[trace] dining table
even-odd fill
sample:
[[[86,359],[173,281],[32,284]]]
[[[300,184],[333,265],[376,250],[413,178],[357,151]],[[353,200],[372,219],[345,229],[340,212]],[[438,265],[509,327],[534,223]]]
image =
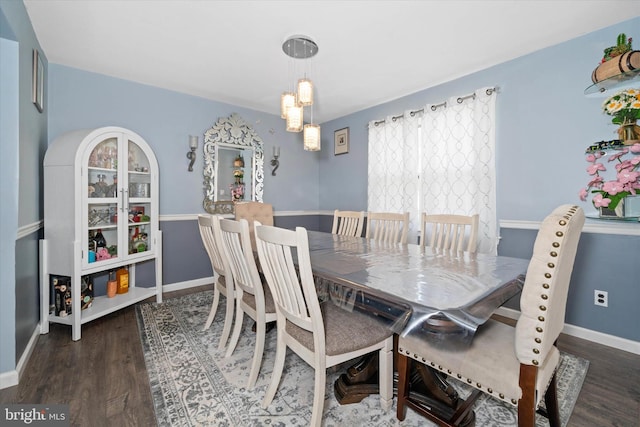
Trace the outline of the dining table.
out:
[[[347,310],[356,310],[375,316],[384,323],[397,335],[414,338],[416,342],[435,343],[452,351],[462,350],[470,344],[478,328],[490,318],[498,308],[521,291],[529,260],[511,257],[477,253],[445,251],[413,244],[390,244],[367,239],[313,231],[308,231],[311,265],[319,298],[334,303]],[[418,367],[411,380],[415,394],[428,407],[447,413],[454,410],[461,401],[442,375],[423,365]],[[337,380],[333,388],[340,403],[356,402],[377,390],[377,363],[372,355],[370,360],[359,361]]]

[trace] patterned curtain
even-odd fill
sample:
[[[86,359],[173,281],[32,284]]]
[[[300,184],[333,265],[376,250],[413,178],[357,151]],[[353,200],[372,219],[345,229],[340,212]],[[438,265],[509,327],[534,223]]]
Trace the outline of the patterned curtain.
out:
[[[418,139],[417,126],[406,122],[402,116],[389,116],[383,121],[369,122],[368,151],[368,210],[380,212],[409,212],[411,221],[408,239],[408,243],[417,243],[417,236],[420,230],[419,223],[419,159],[417,155]]]
[[[478,237],[478,252],[496,254],[498,241],[496,212],[495,179],[495,90],[483,87],[470,96],[452,98],[441,104],[425,106],[421,112],[406,112],[402,117],[388,117],[382,122],[370,122],[369,127],[369,171],[368,198],[369,210],[401,212],[410,211],[411,218],[410,242],[414,242],[419,230],[420,212],[470,215],[477,212],[481,217]]]

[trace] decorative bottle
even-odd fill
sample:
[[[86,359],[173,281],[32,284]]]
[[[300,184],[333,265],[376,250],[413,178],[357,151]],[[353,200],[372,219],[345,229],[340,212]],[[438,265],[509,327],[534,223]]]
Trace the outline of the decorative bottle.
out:
[[[129,284],[129,275],[128,271],[126,267],[122,267],[117,270],[116,274],[117,288],[117,294],[123,294],[128,292]]]
[[[117,292],[117,282],[115,274],[112,270],[109,273],[109,279],[107,283],[107,296],[110,298],[115,297],[115,296]]]
[[[95,236],[95,242],[96,250],[100,248],[108,246],[107,245],[106,240],[103,235],[101,229],[98,229]]]

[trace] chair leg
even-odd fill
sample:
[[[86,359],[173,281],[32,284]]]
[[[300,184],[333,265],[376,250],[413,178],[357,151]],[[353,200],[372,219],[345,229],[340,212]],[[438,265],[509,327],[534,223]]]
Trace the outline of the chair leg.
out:
[[[519,385],[522,391],[522,396],[518,402],[518,427],[534,427],[535,423],[536,406],[535,387],[538,367],[532,365],[520,364],[520,368]]]
[[[549,420],[550,427],[561,427],[558,404],[557,395],[556,374],[555,372],[545,394],[545,404],[547,411],[547,416]]]
[[[240,298],[236,295],[236,317],[232,335],[226,352],[225,357],[230,357],[237,345],[242,327],[243,326],[244,312],[241,307],[241,302]]]
[[[284,321],[282,326],[277,324],[277,343],[274,366],[269,387],[266,392],[262,404],[262,408],[265,409],[269,406],[273,399],[278,388],[283,370],[286,354],[287,347],[282,335],[284,330]]]
[[[386,341],[384,348],[381,349],[379,355],[379,390],[382,408],[387,411],[391,408],[393,401],[393,340],[390,336]]]
[[[317,358],[317,352],[315,356],[316,360],[316,366],[314,366],[315,372],[314,397],[311,421],[310,422],[310,426],[319,427],[321,426],[325,397],[326,381],[326,363],[324,358]]]
[[[233,321],[234,301],[232,292],[231,295],[227,295],[226,302],[226,312],[224,321],[224,325],[220,341],[218,348],[219,350],[223,349],[226,344],[230,334],[231,330],[231,325]]]
[[[260,369],[263,355],[266,331],[266,323],[264,319],[259,318],[262,316],[257,316],[258,320],[256,323],[256,340],[254,353],[253,360],[248,382],[248,388],[254,388]]]
[[[406,404],[409,393],[409,380],[411,364],[411,360],[405,355],[398,352],[396,361],[397,363],[398,378],[397,395],[397,416],[398,420],[403,421],[406,416]]]
[[[204,331],[208,330],[212,323],[216,314],[218,305],[219,304],[220,292],[217,287],[218,286],[214,284],[214,296],[209,315],[206,322],[204,327],[203,330]]]

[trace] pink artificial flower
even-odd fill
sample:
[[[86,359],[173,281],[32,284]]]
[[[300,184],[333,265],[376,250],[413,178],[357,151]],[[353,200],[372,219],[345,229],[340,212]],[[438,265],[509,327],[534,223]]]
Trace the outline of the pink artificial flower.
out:
[[[629,148],[632,153],[640,153],[640,143],[635,143]]]
[[[579,193],[579,196],[580,200],[585,201],[587,200],[588,193],[587,189],[583,188],[582,188]]]
[[[625,148],[617,153],[613,154],[609,157],[609,162],[617,160],[621,157],[628,153],[630,151],[626,148]]]
[[[626,169],[621,171],[620,171],[617,176],[618,177],[618,181],[623,184],[633,183],[633,182],[637,181],[640,176],[640,172],[627,170]]]
[[[606,171],[606,170],[605,166],[601,163],[594,163],[588,167],[587,170],[587,171],[589,175],[593,175],[595,174],[599,171]]]
[[[593,186],[600,188],[604,180],[603,179],[600,175],[595,175],[592,180],[588,183],[588,187],[595,187]]]
[[[608,181],[603,184],[602,189],[602,190],[611,195],[615,195],[620,192],[624,190],[623,186],[620,182],[616,181]]]
[[[586,161],[590,162],[591,163],[595,162],[596,158],[597,157],[593,154],[588,154],[586,157]]]
[[[601,193],[599,193],[595,195],[593,199],[593,203],[596,208],[603,207],[608,207],[611,200],[608,198],[604,198]]]

